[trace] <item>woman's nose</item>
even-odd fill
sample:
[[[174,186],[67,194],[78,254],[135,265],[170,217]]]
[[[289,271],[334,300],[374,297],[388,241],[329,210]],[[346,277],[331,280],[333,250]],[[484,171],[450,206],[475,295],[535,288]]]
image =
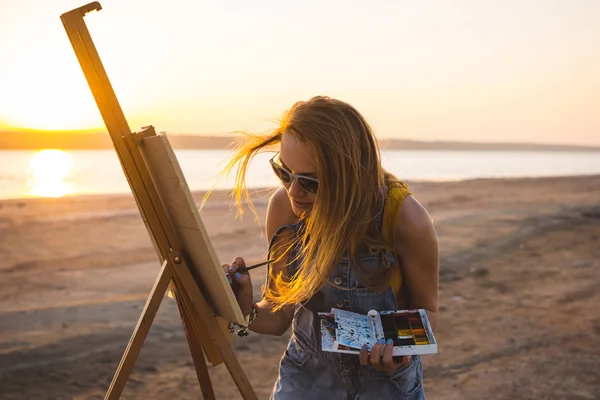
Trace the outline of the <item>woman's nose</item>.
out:
[[[306,193],[300,186],[297,179],[293,178],[289,188],[289,192],[292,197],[295,198],[299,198],[305,195]]]

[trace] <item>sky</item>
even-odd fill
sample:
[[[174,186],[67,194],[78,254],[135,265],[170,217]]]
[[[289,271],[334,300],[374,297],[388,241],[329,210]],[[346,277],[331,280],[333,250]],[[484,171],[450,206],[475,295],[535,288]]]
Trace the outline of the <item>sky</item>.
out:
[[[85,20],[132,130],[148,124],[168,133],[221,134],[242,130],[261,132],[276,127],[276,120],[296,101],[323,94],[349,102],[365,116],[380,138],[493,142],[525,142],[600,145],[600,0],[410,1],[397,0],[201,1],[103,0],[103,11],[87,14]],[[104,126],[60,20],[60,14],[89,2],[69,0],[0,0],[0,128],[65,129],[100,129]]]

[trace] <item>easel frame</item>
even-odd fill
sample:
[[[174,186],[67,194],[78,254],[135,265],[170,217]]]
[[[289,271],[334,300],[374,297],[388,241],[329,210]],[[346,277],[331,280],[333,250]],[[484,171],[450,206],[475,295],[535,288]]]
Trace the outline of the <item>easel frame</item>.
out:
[[[104,400],[119,399],[164,296],[170,285],[176,299],[200,386],[204,399],[216,399],[205,360],[205,355],[214,366],[225,363],[243,398],[249,400],[258,399],[231,348],[231,336],[227,329],[227,322],[215,314],[200,289],[188,265],[182,241],[173,227],[166,208],[162,201],[145,162],[140,147],[145,139],[158,137],[152,126],[146,127],[140,133],[132,133],[84,21],[84,16],[91,11],[101,11],[100,2],[93,2],[65,13],[60,17],[111,138],[123,169],[162,266],[108,390]]]

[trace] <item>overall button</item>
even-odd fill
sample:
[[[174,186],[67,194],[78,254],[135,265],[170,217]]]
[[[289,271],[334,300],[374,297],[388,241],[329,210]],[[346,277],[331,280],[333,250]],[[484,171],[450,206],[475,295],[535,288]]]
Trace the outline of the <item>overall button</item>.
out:
[[[338,308],[342,308],[344,306],[344,302],[343,301],[339,301],[336,303],[336,307]]]
[[[333,281],[334,284],[339,286],[340,285],[342,284],[342,278],[338,277],[335,277]]]

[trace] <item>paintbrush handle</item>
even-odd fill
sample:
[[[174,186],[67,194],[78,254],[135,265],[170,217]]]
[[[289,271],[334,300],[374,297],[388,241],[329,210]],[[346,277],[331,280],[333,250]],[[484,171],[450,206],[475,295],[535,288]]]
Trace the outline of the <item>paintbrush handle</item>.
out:
[[[274,260],[269,260],[256,264],[250,266],[245,269],[247,271],[263,266],[272,262]]]
[[[249,266],[239,272],[243,272],[251,270],[265,265],[270,263],[274,261],[272,260],[268,260]],[[231,273],[227,273],[226,275],[231,277]]]

